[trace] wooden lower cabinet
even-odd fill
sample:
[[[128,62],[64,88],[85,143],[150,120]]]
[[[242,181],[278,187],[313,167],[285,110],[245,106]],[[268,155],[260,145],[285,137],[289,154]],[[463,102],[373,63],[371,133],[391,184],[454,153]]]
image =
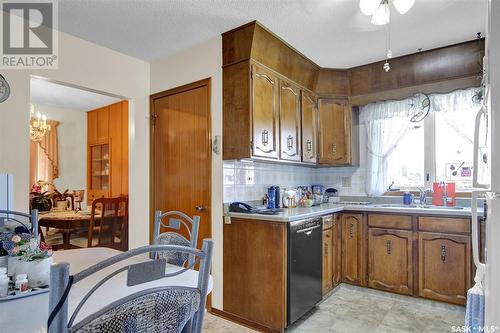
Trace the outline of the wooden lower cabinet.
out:
[[[419,249],[418,253],[419,261],[419,296],[436,300],[448,302],[462,305],[466,303],[466,294],[468,289],[471,285],[471,248],[470,237],[467,235],[456,235],[437,233],[419,232]]]
[[[235,218],[231,218],[231,224],[224,224],[223,235],[223,247],[224,251],[223,262],[223,310],[227,313],[265,331],[283,331],[286,326],[286,301],[287,223]]]
[[[333,263],[332,256],[333,252],[332,243],[332,228],[330,228],[323,230],[323,289],[323,294],[325,294],[332,290],[333,274],[333,269],[332,265]]]
[[[335,287],[341,283],[342,277],[342,246],[341,219],[340,215],[337,214],[333,216],[332,231],[332,287]]]
[[[364,249],[363,214],[348,214],[342,214],[342,281],[345,282],[358,285],[365,285],[365,280]]]
[[[368,237],[368,286],[374,288],[405,294],[413,295],[413,259],[412,242],[413,235],[412,231],[374,228],[369,228]]]

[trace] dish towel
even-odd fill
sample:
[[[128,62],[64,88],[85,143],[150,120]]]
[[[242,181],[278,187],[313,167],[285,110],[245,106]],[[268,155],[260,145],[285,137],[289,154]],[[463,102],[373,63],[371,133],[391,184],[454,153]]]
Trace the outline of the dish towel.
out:
[[[465,328],[466,332],[478,333],[479,332],[484,332],[485,308],[485,299],[483,283],[484,269],[484,265],[480,264],[477,268],[475,279],[475,284],[472,288],[468,290],[467,297],[466,311],[465,320]]]

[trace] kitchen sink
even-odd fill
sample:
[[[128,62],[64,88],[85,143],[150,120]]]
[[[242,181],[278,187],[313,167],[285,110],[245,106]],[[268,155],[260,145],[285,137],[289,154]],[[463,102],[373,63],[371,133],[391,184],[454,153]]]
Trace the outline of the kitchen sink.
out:
[[[408,208],[429,209],[433,209],[454,210],[462,210],[465,208],[463,207],[459,207],[455,206],[451,207],[440,206],[432,205],[419,205],[411,204],[413,205],[395,204],[382,204],[378,205],[374,205],[374,207],[395,208]]]

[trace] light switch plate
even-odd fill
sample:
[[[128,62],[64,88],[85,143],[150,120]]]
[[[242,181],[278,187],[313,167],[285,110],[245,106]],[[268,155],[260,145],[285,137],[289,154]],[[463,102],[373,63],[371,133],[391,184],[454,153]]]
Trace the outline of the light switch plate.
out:
[[[227,224],[231,224],[231,217],[229,216],[225,216],[224,219],[224,223]]]

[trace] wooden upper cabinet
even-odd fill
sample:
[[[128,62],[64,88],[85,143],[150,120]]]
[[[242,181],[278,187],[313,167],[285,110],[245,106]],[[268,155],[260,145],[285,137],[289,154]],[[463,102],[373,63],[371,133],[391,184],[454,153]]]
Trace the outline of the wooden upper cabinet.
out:
[[[347,102],[330,99],[319,99],[318,113],[320,130],[319,137],[319,163],[326,164],[351,164],[351,150],[352,120],[351,109]]]
[[[466,294],[471,285],[471,245],[469,236],[422,232],[419,232],[419,296],[436,300],[448,302],[462,305],[466,303]]]
[[[364,285],[365,280],[364,275],[365,267],[364,269],[363,236],[363,214],[342,214],[342,273],[343,281],[353,284]]]
[[[315,163],[317,162],[317,147],[316,149],[317,141],[317,112],[315,98],[312,94],[303,91],[301,96],[302,102],[302,162]]]
[[[252,109],[253,131],[253,155],[259,157],[278,158],[278,91],[279,82],[277,78],[269,71],[254,65],[252,67]]]
[[[368,238],[368,286],[374,288],[405,294],[413,295],[413,276],[412,231],[370,228]]]
[[[284,80],[280,80],[280,113],[280,160],[301,161],[301,151],[300,147],[301,129],[301,106],[300,89],[296,86]]]

